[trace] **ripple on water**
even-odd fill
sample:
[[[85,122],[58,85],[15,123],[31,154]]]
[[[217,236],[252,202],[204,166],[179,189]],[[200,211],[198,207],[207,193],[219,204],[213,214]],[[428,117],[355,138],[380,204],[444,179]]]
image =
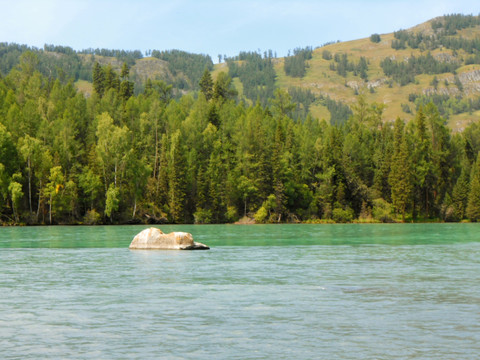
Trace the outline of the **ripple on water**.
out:
[[[262,246],[218,246],[207,252],[132,252],[124,247],[98,248],[0,248],[0,348],[3,359],[65,358],[88,359],[94,358],[191,359],[229,358],[238,359],[309,359],[321,357],[331,359],[396,359],[401,358],[474,359],[480,352],[480,288],[480,243],[474,242],[375,244],[359,245],[350,228],[342,244]],[[261,228],[241,228],[240,233],[253,233],[260,237]],[[232,227],[227,227],[231,241],[236,240]],[[308,236],[314,236],[314,227],[305,227]],[[335,230],[319,228],[324,237]],[[221,227],[207,228],[201,231],[221,231]],[[203,237],[212,237],[213,233],[204,233]],[[370,228],[367,233],[379,232]],[[293,231],[287,226],[287,235]]]

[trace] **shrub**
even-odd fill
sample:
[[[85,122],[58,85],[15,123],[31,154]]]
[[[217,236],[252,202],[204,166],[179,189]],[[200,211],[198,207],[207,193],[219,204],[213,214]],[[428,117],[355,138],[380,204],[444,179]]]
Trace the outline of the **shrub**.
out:
[[[332,55],[330,51],[326,50],[323,50],[322,54],[322,58],[326,60],[330,60],[332,59]]]
[[[227,222],[233,223],[239,219],[237,210],[235,206],[229,206],[228,205],[226,214],[225,214]]]
[[[267,211],[264,206],[260,207],[258,211],[256,212],[254,216],[255,220],[257,223],[261,223],[265,222],[265,218],[266,219],[268,215],[268,211]]]
[[[379,34],[372,34],[370,37],[370,41],[374,43],[379,43],[381,40],[381,38]]]
[[[378,198],[373,201],[373,218],[378,221],[386,223],[394,222],[393,215],[392,217],[393,209],[392,204],[388,203],[387,201],[382,198]]]
[[[96,225],[101,223],[101,215],[94,209],[88,211],[87,212],[84,217],[84,223],[88,225]]]
[[[344,223],[351,222],[354,218],[354,212],[351,208],[347,207],[346,209],[336,208],[333,210],[332,215],[333,220],[337,223]]]
[[[195,224],[206,224],[211,223],[212,215],[212,214],[211,210],[206,209],[198,208],[196,212],[194,214],[194,220]]]

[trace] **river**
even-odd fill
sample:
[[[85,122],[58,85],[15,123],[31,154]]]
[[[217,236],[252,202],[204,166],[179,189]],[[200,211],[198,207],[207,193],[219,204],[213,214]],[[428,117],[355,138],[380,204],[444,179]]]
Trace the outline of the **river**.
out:
[[[134,235],[146,227],[141,226],[55,227],[0,227],[0,359],[354,359],[477,359],[480,353],[480,224],[350,224],[346,225],[240,225],[162,226],[163,232],[178,231],[192,232],[195,240],[211,246],[209,251],[129,251],[128,246]]]

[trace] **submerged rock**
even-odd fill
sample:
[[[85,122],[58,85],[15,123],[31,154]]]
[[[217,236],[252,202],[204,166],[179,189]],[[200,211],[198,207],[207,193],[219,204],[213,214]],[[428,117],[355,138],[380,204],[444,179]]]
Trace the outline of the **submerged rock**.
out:
[[[137,250],[206,250],[210,248],[206,245],[193,241],[193,237],[190,233],[182,232],[173,232],[165,235],[160,229],[152,227],[144,230],[135,236],[128,249]]]

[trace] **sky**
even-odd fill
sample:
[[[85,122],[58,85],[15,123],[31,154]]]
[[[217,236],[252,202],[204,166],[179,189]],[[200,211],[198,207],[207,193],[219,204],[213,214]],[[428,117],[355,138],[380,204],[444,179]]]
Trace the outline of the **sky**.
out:
[[[307,46],[317,47],[332,41],[347,41],[368,37],[374,33],[387,33],[411,27],[441,15],[456,13],[479,15],[480,11],[480,2],[476,0],[367,0],[363,1],[343,0],[276,0],[202,0],[4,0],[0,0],[0,42],[25,44],[42,48],[44,44],[69,46],[77,50],[89,48],[99,48],[133,50],[163,50],[178,49],[194,53],[209,54],[214,62],[218,62],[218,55],[235,56],[241,51],[262,51],[271,50],[279,56],[286,56],[289,50]]]

